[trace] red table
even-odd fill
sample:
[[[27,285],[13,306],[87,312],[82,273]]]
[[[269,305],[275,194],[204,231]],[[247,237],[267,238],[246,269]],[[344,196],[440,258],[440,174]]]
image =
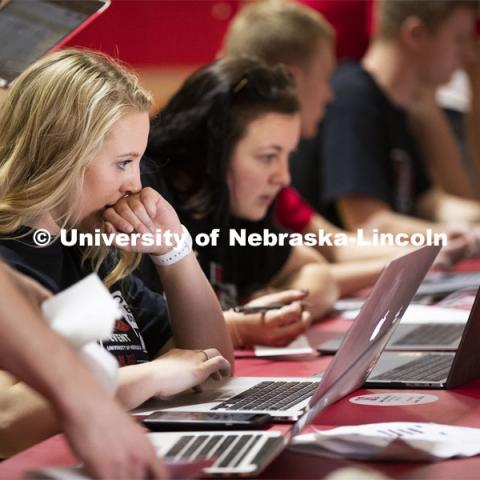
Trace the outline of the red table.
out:
[[[451,424],[480,427],[480,381],[475,381],[462,388],[449,391],[427,391],[439,397],[438,401],[430,404],[402,407],[377,407],[352,404],[346,398],[333,405],[319,415],[314,424],[322,427],[385,421],[428,421]],[[413,463],[409,464],[370,464],[335,460],[295,453],[285,452],[263,473],[262,478],[321,478],[333,470],[342,466],[367,466],[381,471],[394,478],[478,478],[480,467],[480,457],[463,460],[455,460],[432,464]],[[30,469],[53,465],[60,466],[70,465],[76,462],[62,435],[58,435],[0,464],[0,479],[21,479],[23,472]],[[309,376],[324,369],[329,357],[311,357],[273,359],[241,358],[237,361],[237,374],[247,376]],[[326,331],[338,331],[347,324],[337,321],[331,321],[324,324]],[[320,335],[316,326],[311,333],[311,338],[325,337],[325,333]],[[372,392],[374,390],[359,390],[350,396]]]
[[[438,396],[438,401],[429,404],[401,407],[364,406],[350,403],[347,398],[361,394],[386,391],[387,390],[360,390],[329,407],[316,418],[315,425],[323,427],[390,421],[411,421],[434,422],[475,427],[480,427],[480,379],[458,389],[447,391],[421,391]],[[275,478],[316,479],[321,478],[337,468],[351,466],[370,468],[381,472],[393,478],[463,479],[478,478],[480,474],[480,456],[468,459],[454,460],[437,463],[371,463],[336,460],[285,451],[263,474],[262,478]],[[58,435],[0,464],[0,479],[19,480],[26,470],[47,466],[64,466],[74,464],[76,461],[62,435]],[[309,376],[324,370],[330,357],[312,356],[270,359],[250,357],[244,354],[237,360],[236,369],[237,375],[248,376]],[[348,322],[330,320],[314,327],[309,334],[310,339],[315,343],[347,328]],[[462,270],[471,270],[471,265],[463,265]]]

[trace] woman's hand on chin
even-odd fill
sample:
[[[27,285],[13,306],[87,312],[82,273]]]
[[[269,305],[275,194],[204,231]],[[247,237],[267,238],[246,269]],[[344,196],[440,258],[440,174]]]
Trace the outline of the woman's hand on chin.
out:
[[[147,187],[138,192],[123,197],[114,205],[104,210],[105,229],[108,234],[115,234],[114,244],[119,248],[128,251],[161,255],[172,249],[176,243],[174,235],[181,236],[183,232],[178,216],[172,206],[157,192],[151,188]]]

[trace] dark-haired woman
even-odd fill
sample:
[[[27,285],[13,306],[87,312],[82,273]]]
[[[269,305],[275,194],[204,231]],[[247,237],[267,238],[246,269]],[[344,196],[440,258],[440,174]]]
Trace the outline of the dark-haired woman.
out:
[[[153,121],[147,152],[149,158],[143,161],[143,184],[159,191],[173,204],[181,219],[193,236],[199,233],[209,233],[216,228],[220,230],[217,244],[197,245],[198,260],[224,307],[226,319],[236,346],[255,344],[285,345],[308,327],[312,315],[320,316],[330,309],[337,297],[337,287],[322,256],[308,247],[283,245],[240,246],[232,243],[231,232],[248,235],[256,233],[263,237],[264,230],[276,234],[281,232],[272,219],[272,207],[276,194],[290,182],[288,159],[297,144],[300,133],[299,104],[290,80],[283,69],[267,67],[253,59],[238,58],[220,60],[194,73]],[[248,315],[236,313],[228,309],[272,288],[276,292],[250,301],[249,305],[289,304],[283,308]],[[153,288],[160,288],[151,266],[144,262],[142,269],[143,278]],[[303,311],[301,301],[305,299],[309,302],[309,311]]]

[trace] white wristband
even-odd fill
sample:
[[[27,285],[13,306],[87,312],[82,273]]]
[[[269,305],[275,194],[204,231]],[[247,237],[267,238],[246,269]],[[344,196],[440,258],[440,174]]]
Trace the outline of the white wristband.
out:
[[[161,255],[156,255],[150,254],[150,257],[153,263],[160,266],[166,266],[175,264],[189,254],[192,250],[192,244],[193,242],[191,236],[188,231],[184,225],[182,225],[182,239],[170,250],[166,253]]]

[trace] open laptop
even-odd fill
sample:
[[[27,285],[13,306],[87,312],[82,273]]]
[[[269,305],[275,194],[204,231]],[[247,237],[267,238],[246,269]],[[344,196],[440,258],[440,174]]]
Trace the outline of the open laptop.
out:
[[[318,378],[306,377],[295,378],[289,377],[234,377],[220,382],[207,381],[201,393],[187,392],[166,400],[152,399],[136,409],[134,413],[146,415],[155,411],[174,411],[203,412],[207,411],[230,412],[247,412],[268,413],[276,422],[295,421],[304,413],[310,399],[322,386],[328,377],[320,383]],[[399,321],[438,252],[440,247],[425,247],[393,261],[387,266],[378,280],[334,359],[334,365],[353,365],[361,353],[368,349],[372,339],[363,333],[374,328],[382,329],[382,321],[393,325]]]
[[[468,288],[477,289],[480,285],[480,272],[463,272],[459,273],[451,272],[432,272],[422,282],[417,292],[416,296],[420,296],[431,295],[438,299],[442,298],[455,291]]]
[[[457,322],[447,323],[444,322],[440,323],[434,321],[426,323],[410,323],[404,324],[400,323],[396,328],[384,350],[393,351],[455,351],[458,347],[466,324]],[[317,351],[324,354],[332,354],[336,352],[340,346],[342,341],[343,335],[338,335],[316,346]]]
[[[204,474],[210,476],[256,476],[274,460],[303,428],[311,423],[320,411],[363,385],[364,382],[387,342],[395,325],[400,319],[438,251],[438,247],[424,247],[389,264],[382,274],[361,311],[357,320],[352,326],[345,338],[342,346],[329,365],[314,393],[307,403],[304,415],[288,429],[286,435],[279,431],[239,431],[235,432],[217,431],[213,432],[155,433],[149,435],[159,454],[172,461],[192,461],[199,458],[215,459],[213,465],[204,469]]]
[[[478,346],[480,335],[480,289],[479,289],[466,324],[458,347],[455,352],[420,352],[416,351],[406,352],[383,352],[365,384],[369,387],[390,388],[427,388],[431,389],[442,388],[454,388],[476,378],[480,378],[480,350]]]
[[[22,72],[30,65],[49,51],[62,45],[108,7],[110,0],[0,0],[0,87],[6,87]]]

